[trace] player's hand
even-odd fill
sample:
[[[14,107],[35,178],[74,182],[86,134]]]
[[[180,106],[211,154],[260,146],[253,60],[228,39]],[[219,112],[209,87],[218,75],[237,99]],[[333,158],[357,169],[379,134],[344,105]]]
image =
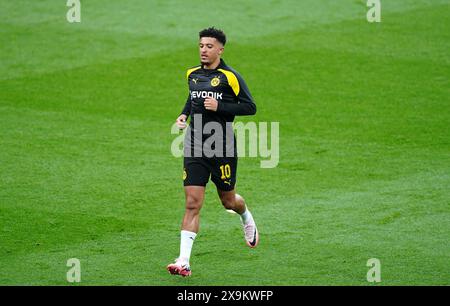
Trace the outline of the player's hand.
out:
[[[186,125],[187,116],[185,114],[181,114],[176,120],[176,125],[181,129],[182,129],[186,128],[187,124]]]
[[[218,101],[216,99],[209,97],[207,97],[204,102],[204,105],[205,109],[213,111],[217,111],[218,105]]]

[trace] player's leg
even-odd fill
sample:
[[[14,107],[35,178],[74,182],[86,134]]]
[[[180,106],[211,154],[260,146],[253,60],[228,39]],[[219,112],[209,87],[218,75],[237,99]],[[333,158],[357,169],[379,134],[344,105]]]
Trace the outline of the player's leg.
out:
[[[244,234],[245,239],[248,246],[252,248],[256,247],[259,242],[259,235],[256,224],[253,217],[246,204],[244,199],[239,194],[235,193],[235,190],[228,191],[220,190],[218,187],[217,191],[220,199],[225,209],[229,209],[234,211],[240,215],[241,221],[243,226]]]
[[[235,193],[234,189],[230,191],[225,191],[218,188],[217,187],[217,191],[222,204],[226,210],[232,210],[240,215],[242,215],[246,210],[246,205],[244,200],[239,194]]]
[[[190,276],[191,273],[189,261],[193,244],[199,229],[199,221],[200,211],[203,204],[205,189],[210,173],[208,168],[203,163],[200,159],[189,159],[185,158],[184,165],[184,171],[183,175],[185,195],[185,212],[182,222],[180,238],[180,252],[179,256],[174,263],[167,266],[168,271],[172,274],[178,274],[184,276]]]
[[[168,264],[167,270],[172,274],[178,274],[184,276],[191,276],[190,263],[189,264],[193,244],[199,229],[199,218],[200,212],[203,202],[205,190],[205,186],[185,186],[185,211],[182,223],[180,242],[180,253],[174,264]]]
[[[185,194],[185,212],[182,223],[182,230],[192,232],[196,234],[199,229],[199,217],[201,208],[203,203],[205,191],[205,186],[184,186]]]
[[[254,220],[252,215],[248,209],[244,199],[240,195],[235,193],[235,188],[237,173],[237,157],[226,157],[218,158],[219,157],[209,160],[213,165],[211,168],[211,179],[216,185],[218,194],[223,206],[227,209],[231,209],[240,215],[244,231],[246,241],[248,246],[252,247],[256,247],[259,242],[259,234]]]

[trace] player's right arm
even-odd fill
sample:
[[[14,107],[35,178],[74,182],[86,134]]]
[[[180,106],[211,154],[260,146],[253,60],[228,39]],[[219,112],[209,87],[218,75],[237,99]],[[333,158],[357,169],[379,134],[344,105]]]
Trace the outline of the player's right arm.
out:
[[[187,125],[186,126],[186,121],[189,116],[191,113],[191,100],[190,93],[189,93],[184,107],[180,115],[177,119],[176,122],[177,126],[181,129],[184,129]],[[186,77],[188,85],[189,87],[189,75],[196,70],[200,69],[201,67],[202,66],[197,66],[187,70]]]
[[[191,110],[191,101],[190,96],[189,94],[185,105],[181,113],[177,119],[176,118],[176,122],[177,126],[181,129],[184,129],[186,126],[186,122],[188,117],[189,117]]]

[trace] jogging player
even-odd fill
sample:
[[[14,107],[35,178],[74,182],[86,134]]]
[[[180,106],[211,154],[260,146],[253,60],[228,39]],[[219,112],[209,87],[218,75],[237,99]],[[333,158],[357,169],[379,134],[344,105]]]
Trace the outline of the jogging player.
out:
[[[186,276],[191,276],[191,271],[189,262],[193,244],[199,229],[199,214],[203,203],[206,185],[210,178],[217,188],[218,195],[225,209],[233,211],[240,215],[243,227],[245,240],[248,246],[252,248],[257,247],[259,240],[259,235],[255,222],[242,197],[235,192],[237,165],[237,159],[236,143],[233,131],[232,122],[237,115],[254,115],[256,111],[256,106],[246,84],[240,75],[225,63],[221,58],[226,41],[226,35],[220,30],[213,27],[199,31],[199,49],[201,65],[188,69],[187,78],[189,89],[189,96],[180,116],[175,121],[180,130],[186,128],[186,120],[191,117],[184,141],[184,170],[183,175],[186,207],[182,225],[179,257],[171,264],[166,267],[171,274]]]

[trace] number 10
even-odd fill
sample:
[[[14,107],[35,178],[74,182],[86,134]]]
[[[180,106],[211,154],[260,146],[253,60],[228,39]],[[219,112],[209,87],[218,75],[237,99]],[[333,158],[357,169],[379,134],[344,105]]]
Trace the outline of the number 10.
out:
[[[221,174],[222,174],[221,179],[223,180],[227,178],[230,178],[231,176],[231,169],[229,164],[224,165],[220,166]]]

